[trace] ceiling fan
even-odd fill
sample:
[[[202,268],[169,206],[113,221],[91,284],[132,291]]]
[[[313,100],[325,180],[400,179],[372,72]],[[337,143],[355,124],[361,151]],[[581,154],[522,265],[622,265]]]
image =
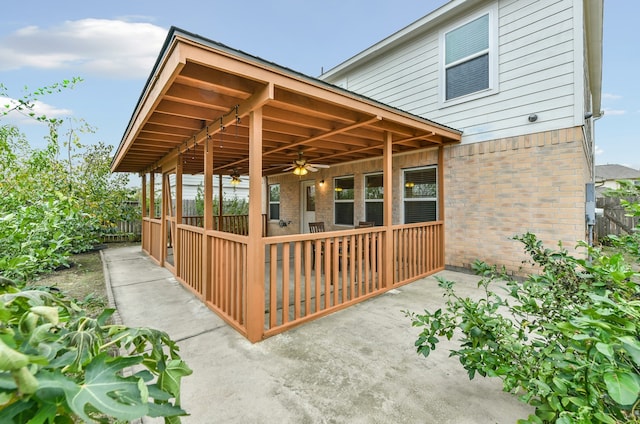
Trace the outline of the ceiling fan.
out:
[[[304,159],[302,150],[298,154],[298,159],[294,160],[292,165],[284,169],[284,171],[293,170],[293,174],[301,176],[306,175],[309,171],[313,172],[317,172],[321,168],[329,168],[330,166],[325,164],[309,163]]]

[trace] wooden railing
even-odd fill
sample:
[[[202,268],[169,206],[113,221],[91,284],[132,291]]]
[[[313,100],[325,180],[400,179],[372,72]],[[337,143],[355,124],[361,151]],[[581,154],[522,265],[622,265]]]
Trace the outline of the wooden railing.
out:
[[[266,255],[265,298],[265,336],[270,336],[281,332],[293,326],[343,308],[383,292],[381,276],[384,261],[383,248],[385,231],[379,227],[363,229],[265,238]]]
[[[393,256],[394,276],[394,285],[401,285],[429,275],[444,268],[443,224],[441,221],[394,226],[393,233],[393,242],[394,252]]]
[[[443,222],[396,225],[392,230],[393,253],[391,259],[385,256],[386,229],[382,227],[261,238],[265,253],[265,276],[257,284],[264,284],[264,324],[263,337],[269,337],[293,327],[380,294],[398,285],[405,284],[444,269]],[[210,308],[243,335],[247,336],[248,267],[255,258],[247,258],[249,237],[215,230],[208,231],[192,226],[182,224],[177,226],[177,248],[174,252],[176,276],[180,282],[197,294]],[[162,248],[160,220],[143,218],[143,249],[159,262]],[[391,272],[394,281],[383,281],[384,272]]]
[[[208,270],[209,278],[206,284],[205,291],[206,295],[205,300],[206,304],[216,312],[239,332],[246,336],[246,305],[247,269],[249,261],[247,254],[247,237],[233,234],[215,231],[207,231],[206,234],[209,252],[208,261]]]
[[[143,251],[150,254],[151,246],[150,228],[151,226],[149,219],[146,217],[142,219],[142,232],[141,245]]]
[[[248,235],[248,215],[224,215],[221,217],[217,215],[213,215],[213,229],[220,231],[241,235]],[[204,225],[204,216],[183,216],[182,219],[183,224],[202,228]],[[268,219],[266,214],[262,214],[262,225],[263,237],[267,235],[267,225]]]
[[[179,249],[176,249],[175,253],[177,278],[190,288],[201,297],[203,293],[202,267],[203,255],[203,244],[204,230],[200,228],[184,225],[177,225],[177,236]]]
[[[145,217],[143,220],[143,226],[142,249],[158,262],[160,262],[161,258],[163,243],[162,244],[161,220]]]

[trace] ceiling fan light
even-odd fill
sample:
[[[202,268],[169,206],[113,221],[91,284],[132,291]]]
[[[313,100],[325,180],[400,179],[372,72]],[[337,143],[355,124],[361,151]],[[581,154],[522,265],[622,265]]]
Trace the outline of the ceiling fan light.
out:
[[[234,169],[231,175],[231,184],[235,186],[236,185],[237,185],[241,182],[240,177],[240,176],[237,170]]]
[[[302,176],[307,174],[308,173],[307,169],[303,166],[296,166],[293,170],[293,174],[298,176]]]

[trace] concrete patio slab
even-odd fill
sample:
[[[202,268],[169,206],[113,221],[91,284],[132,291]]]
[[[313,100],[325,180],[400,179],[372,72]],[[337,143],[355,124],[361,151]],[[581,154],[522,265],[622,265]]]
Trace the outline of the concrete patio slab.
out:
[[[138,246],[104,249],[103,256],[115,304],[123,323],[129,326],[148,326],[166,331],[179,344],[182,357],[195,372],[182,383],[182,407],[192,415],[183,418],[184,423],[511,423],[534,412],[511,395],[502,392],[499,380],[478,378],[471,381],[456,359],[447,357],[451,343],[444,343],[427,359],[417,355],[413,344],[420,330],[412,327],[403,310],[419,312],[426,308],[433,309],[443,305],[442,292],[433,276],[418,281],[252,345],[178,283],[169,271],[158,266],[146,257]],[[478,292],[476,276],[444,270],[439,275],[454,280],[462,293],[473,295]],[[144,423],[163,422],[145,418]]]

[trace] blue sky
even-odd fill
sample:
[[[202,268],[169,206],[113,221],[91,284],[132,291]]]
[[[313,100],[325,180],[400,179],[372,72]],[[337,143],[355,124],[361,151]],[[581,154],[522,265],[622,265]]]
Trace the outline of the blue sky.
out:
[[[33,89],[77,76],[85,80],[73,90],[44,97],[38,107],[49,116],[64,118],[67,126],[62,131],[81,125],[75,119],[82,119],[95,128],[95,133],[82,135],[82,143],[89,144],[100,140],[116,146],[119,142],[170,26],[174,25],[309,75],[318,76],[323,68],[328,70],[442,5],[446,0],[409,1],[369,0],[331,0],[308,2],[297,0],[247,0],[243,2],[221,1],[112,0],[107,2],[81,0],[49,1],[11,1],[4,5],[0,19],[0,82],[8,88],[10,97],[20,97],[25,86]],[[596,122],[596,164],[618,163],[640,169],[640,139],[635,124],[640,118],[640,80],[637,76],[640,59],[636,21],[640,13],[640,1],[605,0],[603,90],[602,108],[606,114]],[[43,142],[44,128],[19,116],[13,116],[8,122],[17,123],[35,147]]]

